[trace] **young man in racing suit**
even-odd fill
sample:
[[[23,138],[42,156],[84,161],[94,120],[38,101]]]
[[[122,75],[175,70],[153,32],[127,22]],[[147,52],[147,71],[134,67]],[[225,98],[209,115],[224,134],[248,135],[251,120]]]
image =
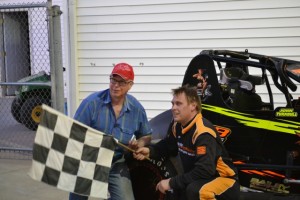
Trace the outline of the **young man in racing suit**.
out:
[[[173,120],[170,125],[167,137],[154,145],[147,147],[141,147],[134,153],[134,157],[139,160],[143,160],[147,157],[153,158],[175,156],[179,151],[184,173],[171,178],[162,180],[157,184],[156,189],[163,193],[170,190],[177,190],[184,194],[180,197],[185,200],[235,200],[239,199],[240,188],[237,178],[237,172],[222,143],[219,135],[212,123],[202,117],[201,110],[201,102],[197,94],[196,88],[192,88],[187,86],[183,86],[173,90],[172,110]]]

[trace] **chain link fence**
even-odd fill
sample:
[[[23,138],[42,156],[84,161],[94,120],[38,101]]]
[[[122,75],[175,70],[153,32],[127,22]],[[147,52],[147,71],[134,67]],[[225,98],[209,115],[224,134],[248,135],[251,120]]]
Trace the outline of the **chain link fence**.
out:
[[[0,5],[0,106],[0,158],[31,158],[32,148],[36,130],[40,120],[41,108],[42,103],[52,106],[53,102],[51,99],[52,95],[51,78],[52,71],[51,62],[51,56],[55,55],[51,53],[51,29],[49,17],[53,13],[52,6],[47,2],[39,2],[37,3],[12,5]]]

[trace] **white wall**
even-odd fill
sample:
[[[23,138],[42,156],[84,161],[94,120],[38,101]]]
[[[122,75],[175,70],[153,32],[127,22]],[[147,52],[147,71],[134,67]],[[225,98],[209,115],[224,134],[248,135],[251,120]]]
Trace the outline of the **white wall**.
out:
[[[145,107],[149,118],[153,117],[165,110],[170,108],[171,89],[181,85],[184,73],[191,59],[203,49],[219,49],[242,50],[247,48],[250,52],[282,57],[296,60],[300,60],[300,0],[294,0],[208,0],[204,1],[174,0],[119,0],[109,1],[81,0],[69,0],[70,11],[70,36],[73,40],[71,44],[71,61],[72,68],[70,72],[71,83],[72,114],[82,99],[92,92],[108,88],[108,77],[114,64],[121,62],[127,62],[135,66],[135,84],[130,93],[137,97]]]

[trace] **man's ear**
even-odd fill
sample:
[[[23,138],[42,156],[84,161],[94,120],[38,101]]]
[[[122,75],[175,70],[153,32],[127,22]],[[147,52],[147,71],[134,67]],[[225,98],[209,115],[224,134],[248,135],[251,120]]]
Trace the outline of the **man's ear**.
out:
[[[191,102],[192,111],[196,110],[197,106],[197,105],[194,101],[192,104]]]
[[[132,85],[133,87],[134,82],[130,81],[132,82],[127,83],[129,84],[129,89],[131,89]]]

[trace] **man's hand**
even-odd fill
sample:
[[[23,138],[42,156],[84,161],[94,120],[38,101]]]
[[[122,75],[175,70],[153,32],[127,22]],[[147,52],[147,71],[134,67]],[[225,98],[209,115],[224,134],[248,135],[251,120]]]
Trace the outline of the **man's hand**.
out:
[[[134,138],[130,140],[128,146],[130,149],[134,150],[134,151],[138,149],[138,141]]]
[[[141,147],[139,148],[133,153],[133,157],[138,160],[143,160],[149,158],[150,154],[150,149],[146,147]]]
[[[149,135],[145,136],[144,136],[140,138],[137,140],[138,144],[138,147],[143,147],[149,145],[151,141],[151,136]]]
[[[171,188],[169,184],[170,178],[169,179],[165,179],[160,181],[156,186],[156,190],[158,190],[162,193],[164,194],[167,192],[165,191],[171,190]]]

